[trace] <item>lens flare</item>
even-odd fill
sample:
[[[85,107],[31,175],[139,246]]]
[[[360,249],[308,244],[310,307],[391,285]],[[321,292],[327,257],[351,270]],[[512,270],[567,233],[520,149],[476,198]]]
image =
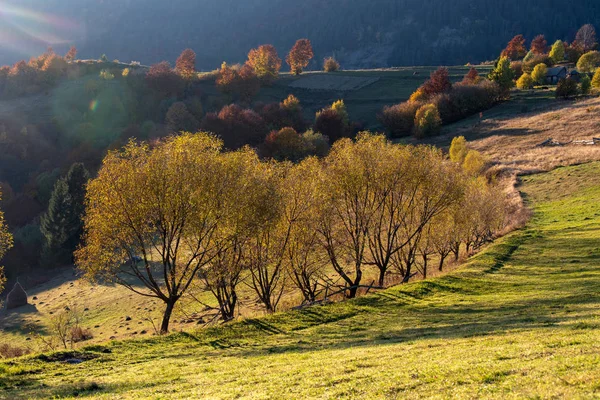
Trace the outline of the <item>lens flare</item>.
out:
[[[0,47],[8,49],[16,53],[29,56],[35,55],[49,46],[71,44],[83,37],[83,27],[76,22],[53,14],[14,5],[4,1],[0,0]]]
[[[97,100],[92,100],[89,107],[90,109],[90,111],[95,112],[97,110],[99,103],[99,101]]]

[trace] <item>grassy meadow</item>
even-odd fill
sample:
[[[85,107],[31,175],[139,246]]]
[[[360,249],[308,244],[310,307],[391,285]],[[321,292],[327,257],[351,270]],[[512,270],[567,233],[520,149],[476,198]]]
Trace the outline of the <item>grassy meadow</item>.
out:
[[[397,287],[351,301],[241,321],[222,327],[161,337],[89,346],[74,353],[55,353],[0,363],[0,398],[128,398],[151,399],[192,398],[230,399],[321,398],[366,398],[389,399],[424,398],[597,398],[600,394],[600,318],[598,314],[600,278],[598,263],[600,256],[600,163],[592,163],[524,177],[520,189],[535,214],[526,227],[497,241],[463,267],[442,277]],[[69,357],[84,360],[81,364],[64,363]]]

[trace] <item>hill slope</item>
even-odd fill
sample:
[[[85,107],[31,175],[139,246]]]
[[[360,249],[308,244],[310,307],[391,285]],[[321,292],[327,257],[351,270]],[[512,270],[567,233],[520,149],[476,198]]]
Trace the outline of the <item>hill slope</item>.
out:
[[[598,394],[600,321],[597,311],[600,300],[597,289],[600,283],[598,238],[600,234],[600,163],[592,163],[524,178],[523,193],[536,212],[529,226],[499,241],[460,270],[445,277],[394,288],[384,292],[348,302],[240,322],[223,328],[140,341],[113,343],[105,347],[95,346],[73,356],[89,360],[75,366],[58,361],[73,354],[33,358],[0,364],[0,398],[76,397],[119,398],[275,398],[283,395],[299,398],[406,398],[441,397],[517,398],[528,397],[591,397]]]
[[[174,0],[167,2],[156,0],[120,0],[117,8],[112,1],[84,0],[4,0],[0,6],[0,63],[11,63],[41,52],[50,44],[62,51],[71,43],[79,47],[81,56],[98,58],[105,52],[110,59],[133,60],[150,63],[166,60],[173,62],[181,50],[189,46],[197,52],[199,65],[204,69],[216,69],[222,61],[235,62],[244,60],[249,49],[263,43],[273,43],[281,54],[285,54],[298,38],[307,37],[313,41],[316,53],[314,68],[319,67],[324,57],[335,54],[346,68],[366,68],[405,65],[450,65],[494,59],[512,36],[522,33],[530,40],[539,33],[546,34],[550,42],[559,39],[572,41],[577,28],[586,23],[599,23],[600,7],[595,0],[579,0],[569,3],[558,0],[537,0],[525,2],[516,0],[495,1],[489,0],[384,0],[373,2],[361,0],[307,0],[299,2],[280,0]]]

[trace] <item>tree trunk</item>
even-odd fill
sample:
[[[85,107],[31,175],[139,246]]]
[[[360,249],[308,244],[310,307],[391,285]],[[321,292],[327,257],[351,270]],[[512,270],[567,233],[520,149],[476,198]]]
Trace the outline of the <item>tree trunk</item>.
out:
[[[406,266],[406,270],[405,275],[403,279],[402,283],[408,283],[410,279],[411,275],[412,262],[408,262]]]
[[[380,268],[379,279],[379,285],[380,287],[384,287],[384,283],[385,279],[386,270],[382,268]]]
[[[443,271],[444,262],[446,257],[446,255],[440,255],[439,268],[440,273],[442,271]]]
[[[356,297],[358,289],[358,285],[360,285],[360,282],[362,278],[362,271],[359,269],[357,269],[356,274],[356,278],[348,293],[347,298],[351,299]]]
[[[427,279],[427,273],[428,261],[428,257],[427,255],[423,255],[423,278],[426,279]]]
[[[176,299],[168,299],[166,302],[166,308],[163,315],[163,318],[160,331],[161,334],[165,334],[168,333],[170,320],[176,301]]]

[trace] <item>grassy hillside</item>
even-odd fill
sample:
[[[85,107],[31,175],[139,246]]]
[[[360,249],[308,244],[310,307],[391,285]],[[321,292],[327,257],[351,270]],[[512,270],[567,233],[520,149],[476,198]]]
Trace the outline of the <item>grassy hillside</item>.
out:
[[[223,328],[137,341],[115,342],[105,346],[90,347],[77,354],[56,354],[0,364],[0,398],[35,398],[87,396],[97,398],[266,398],[365,398],[479,397],[484,398],[593,398],[600,392],[599,350],[600,320],[598,316],[600,273],[598,269],[600,225],[600,163],[592,163],[525,178],[521,190],[536,213],[527,227],[500,240],[461,269],[444,277],[399,287],[353,301],[235,323]],[[75,366],[60,361],[72,356],[86,361]]]

